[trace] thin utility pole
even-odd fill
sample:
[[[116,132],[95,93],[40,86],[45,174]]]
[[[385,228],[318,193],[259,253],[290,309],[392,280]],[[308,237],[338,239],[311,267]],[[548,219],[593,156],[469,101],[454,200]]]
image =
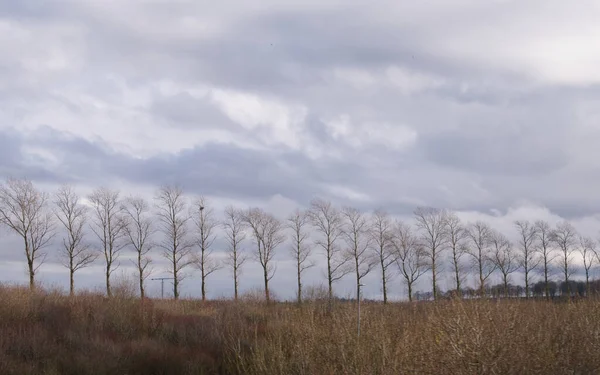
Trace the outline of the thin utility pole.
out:
[[[161,278],[153,278],[150,280],[156,281],[160,280],[161,282],[161,299],[164,299],[164,281],[167,280],[172,280],[175,278],[171,277],[163,277]]]

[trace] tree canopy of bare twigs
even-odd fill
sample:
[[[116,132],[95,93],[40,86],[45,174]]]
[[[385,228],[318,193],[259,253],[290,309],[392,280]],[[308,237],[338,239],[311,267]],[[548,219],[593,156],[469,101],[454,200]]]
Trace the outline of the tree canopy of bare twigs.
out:
[[[455,289],[458,296],[460,296],[463,284],[465,280],[464,271],[464,267],[460,259],[466,254],[467,248],[466,242],[468,238],[468,234],[466,229],[456,214],[452,213],[448,213],[445,224],[445,228],[446,236],[451,254],[451,262],[454,278]]]
[[[36,189],[30,180],[22,179],[8,178],[4,184],[0,184],[0,223],[16,233],[23,240],[29,276],[30,289],[35,289],[35,274],[46,258],[44,250],[49,244],[54,234],[54,227],[52,217],[47,205],[49,199],[47,194]]]
[[[59,222],[63,228],[64,234],[62,240],[62,245],[59,251],[61,263],[69,270],[69,286],[70,296],[74,295],[75,289],[74,278],[75,272],[92,264],[98,257],[98,253],[93,251],[89,243],[85,241],[85,229],[87,222],[87,216],[88,208],[80,203],[80,198],[75,192],[71,186],[66,185],[59,188],[55,196],[55,215]]]
[[[576,230],[569,222],[563,221],[557,225],[555,229],[551,234],[551,240],[559,249],[561,253],[561,267],[563,272],[565,283],[567,286],[567,292],[570,296],[571,291],[569,281],[572,271],[572,257],[578,237]]]
[[[182,189],[178,186],[163,186],[158,191],[155,197],[159,227],[163,235],[163,239],[157,244],[162,250],[162,254],[170,264],[169,272],[173,279],[173,291],[174,299],[178,299],[180,294],[179,287],[181,282],[186,278],[185,269],[194,264],[194,261],[192,252],[194,243],[190,239],[189,227],[188,223],[190,219],[185,198]]]
[[[214,213],[212,208],[207,206],[207,201],[204,197],[200,197],[195,203],[193,207],[194,211],[192,215],[196,227],[197,243],[199,251],[195,256],[195,264],[201,273],[201,290],[202,300],[206,301],[206,284],[208,276],[222,268],[222,264],[219,260],[215,259],[213,245],[216,237],[215,230],[218,226],[218,222],[214,217]]]
[[[519,239],[518,242],[520,252],[519,261],[520,265],[524,272],[525,290],[525,297],[529,299],[530,293],[531,274],[538,266],[541,260],[536,250],[536,243],[538,238],[536,226],[528,221],[515,221],[514,224],[517,230]]]
[[[595,241],[588,237],[580,237],[579,240],[580,252],[582,256],[585,274],[586,290],[586,296],[590,297],[590,273],[591,269],[596,262],[598,255]]]
[[[395,261],[401,274],[406,282],[407,286],[409,302],[413,300],[413,285],[419,278],[429,270],[427,259],[421,241],[414,233],[410,226],[398,220],[393,227],[393,243],[396,253],[396,257]]]
[[[241,274],[242,267],[248,258],[246,254],[244,254],[241,245],[246,238],[244,216],[243,212],[232,206],[228,206],[225,210],[225,218],[221,224],[224,230],[225,237],[227,242],[227,257],[225,262],[232,270],[234,285],[234,299],[238,301],[239,285],[239,278]]]
[[[345,207],[342,212],[344,220],[343,234],[346,244],[346,249],[347,255],[352,261],[356,278],[357,300],[360,295],[361,281],[377,264],[377,260],[370,251],[371,239],[369,231],[370,229],[368,218],[365,214],[354,208],[350,207]]]
[[[126,222],[125,222],[119,197],[120,194],[118,190],[114,190],[104,187],[100,187],[92,192],[88,198],[93,208],[92,230],[101,243],[103,256],[105,261],[105,273],[107,296],[112,297],[111,280],[111,275],[119,266],[118,260],[120,252],[126,244],[125,235]]]
[[[492,230],[487,223],[481,221],[477,221],[469,226],[468,231],[468,237],[470,241],[469,253],[472,257],[479,280],[479,293],[480,297],[485,297],[485,284],[486,282],[496,269],[496,265],[493,260],[493,255],[491,251]]]
[[[257,246],[255,255],[263,270],[263,275],[265,291],[265,298],[267,303],[270,302],[270,297],[269,282],[273,277],[276,270],[276,266],[273,262],[277,246],[281,245],[285,240],[282,223],[272,215],[259,208],[250,208],[246,213],[244,219],[254,236]]]
[[[550,299],[549,278],[552,264],[556,258],[556,255],[552,246],[552,230],[549,224],[544,221],[540,220],[535,222],[535,225],[537,237],[537,251],[540,255],[541,261],[542,271],[544,278],[544,288],[545,298]]]
[[[309,259],[313,250],[308,244],[309,234],[307,227],[310,222],[309,217],[306,212],[298,209],[296,209],[288,218],[287,222],[288,226],[292,233],[292,239],[291,254],[296,266],[297,286],[297,301],[300,305],[302,302],[302,275],[304,271],[314,266],[316,264]]]
[[[414,213],[417,227],[421,233],[421,240],[423,244],[423,249],[429,261],[429,265],[432,275],[432,291],[434,299],[437,299],[438,293],[437,277],[439,272],[438,263],[440,259],[440,254],[447,244],[446,227],[447,213],[445,210],[428,207],[418,207]]]
[[[383,301],[386,305],[388,301],[388,284],[394,275],[390,267],[395,263],[397,254],[392,242],[392,231],[393,223],[386,211],[380,210],[376,210],[373,215],[372,224],[370,230],[370,234],[374,251],[378,260],[381,271]]]
[[[512,244],[505,235],[495,231],[492,231],[491,240],[493,251],[493,261],[496,267],[501,272],[504,291],[504,296],[508,298],[508,287],[510,275],[519,269],[522,263],[514,249]]]
[[[339,246],[338,240],[342,232],[343,221],[340,212],[335,208],[331,202],[320,199],[315,199],[311,201],[309,215],[312,223],[321,237],[316,242],[317,246],[322,248],[326,257],[327,276],[328,286],[328,294],[330,306],[334,296],[333,289],[333,284],[338,281],[346,275],[352,272],[352,268],[349,264],[349,259]]]
[[[136,261],[134,262],[136,269],[140,294],[140,298],[145,298],[145,281],[152,272],[151,266],[152,260],[149,253],[155,246],[152,237],[156,230],[151,212],[150,204],[143,198],[139,197],[130,197],[124,201],[123,210],[126,222],[125,232],[127,243],[136,251]]]

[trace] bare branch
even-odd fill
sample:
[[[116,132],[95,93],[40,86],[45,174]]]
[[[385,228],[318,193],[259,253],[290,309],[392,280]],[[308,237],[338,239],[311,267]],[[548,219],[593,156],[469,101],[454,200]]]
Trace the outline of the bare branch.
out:
[[[105,271],[107,295],[112,296],[110,277],[119,265],[118,260],[120,252],[126,244],[125,235],[126,222],[123,215],[121,204],[119,198],[120,194],[118,190],[112,190],[102,187],[95,190],[88,198],[93,208],[94,217],[92,230],[101,243],[105,262]]]
[[[159,229],[163,235],[163,240],[157,244],[162,250],[162,254],[170,263],[169,273],[173,276],[173,290],[175,299],[179,299],[179,284],[188,276],[183,272],[186,268],[194,264],[193,254],[192,252],[194,244],[189,238],[189,230],[188,221],[191,219],[188,213],[186,201],[181,188],[177,186],[163,186],[157,192],[155,198],[159,225]]]
[[[29,274],[30,289],[35,289],[35,274],[46,258],[46,253],[42,250],[47,247],[54,235],[54,225],[52,216],[47,207],[48,195],[36,189],[28,179],[20,179],[8,178],[4,184],[0,184],[0,223],[13,231],[23,239]]]
[[[155,244],[152,240],[152,236],[156,231],[152,217],[150,214],[150,205],[146,200],[140,197],[129,197],[124,203],[122,207],[126,222],[125,232],[127,244],[132,246],[136,253],[136,260],[134,263],[136,267],[141,298],[145,298],[145,281],[152,272],[151,266],[152,260],[149,255],[150,251],[154,248]]]
[[[234,297],[236,301],[238,298],[239,276],[241,275],[241,268],[248,258],[241,246],[246,237],[245,231],[246,227],[244,220],[244,213],[232,206],[228,206],[225,210],[225,219],[222,224],[228,246],[227,250],[228,256],[225,262],[232,270],[234,282]]]
[[[90,244],[85,241],[85,227],[87,223],[87,207],[80,203],[80,199],[71,186],[66,185],[59,188],[55,196],[55,215],[64,230],[64,235],[62,239],[62,246],[60,252],[62,264],[69,269],[70,290],[70,294],[74,295],[74,276],[75,272],[92,264],[100,255],[92,250]]]

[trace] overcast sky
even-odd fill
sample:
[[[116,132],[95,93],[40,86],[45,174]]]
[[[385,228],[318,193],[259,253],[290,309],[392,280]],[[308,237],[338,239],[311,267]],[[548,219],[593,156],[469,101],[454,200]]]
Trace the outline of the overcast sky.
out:
[[[512,1],[508,0],[352,1],[143,1],[66,1],[0,0],[0,176],[27,177],[48,191],[65,182],[76,184],[83,195],[96,186],[104,185],[148,196],[162,183],[180,183],[189,195],[203,194],[210,198],[218,211],[227,203],[261,206],[281,217],[318,196],[365,210],[383,207],[395,215],[408,216],[418,205],[451,208],[467,221],[482,218],[511,235],[513,219],[571,220],[582,233],[596,237],[600,228],[600,150],[600,3],[591,0],[574,3],[557,0]],[[0,281],[26,281],[19,242],[4,230],[0,235],[5,262],[0,264]],[[284,248],[280,249],[282,263],[273,283],[278,296],[294,295]],[[208,293],[213,297],[231,294],[228,271],[218,273]],[[65,272],[50,262],[40,276],[47,282],[65,286]],[[80,284],[102,286],[98,269],[81,271]],[[250,265],[243,276],[245,287],[260,287],[260,273]],[[366,298],[380,294],[376,274],[367,283]],[[312,269],[307,285],[324,282],[322,269]],[[196,295],[197,279],[188,279],[183,294]],[[397,278],[391,292],[402,297],[405,288]],[[353,289],[351,278],[339,284],[340,294]]]

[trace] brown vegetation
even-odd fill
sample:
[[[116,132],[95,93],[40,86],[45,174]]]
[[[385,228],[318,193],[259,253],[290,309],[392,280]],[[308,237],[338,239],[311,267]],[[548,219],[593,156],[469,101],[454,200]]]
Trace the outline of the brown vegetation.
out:
[[[391,304],[363,303],[360,338],[356,332],[356,309],[353,303],[339,303],[330,313],[327,302],[283,303],[267,305],[255,300],[202,302],[194,300],[156,301],[119,296],[111,298],[90,294],[82,294],[72,297],[50,292],[0,287],[0,373],[5,374],[413,374],[589,374],[600,372],[600,301],[584,300],[573,303],[560,303],[536,300],[522,301],[447,301]]]

